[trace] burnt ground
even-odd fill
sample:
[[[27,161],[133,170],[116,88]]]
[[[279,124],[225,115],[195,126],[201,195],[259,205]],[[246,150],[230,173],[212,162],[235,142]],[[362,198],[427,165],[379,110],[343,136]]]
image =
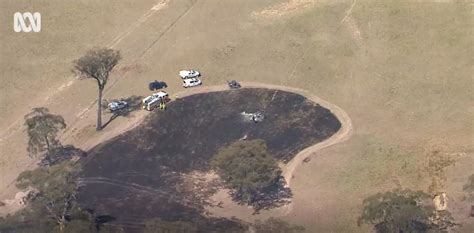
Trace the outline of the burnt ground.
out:
[[[157,217],[166,220],[190,220],[198,223],[202,231],[210,233],[212,228],[219,232],[239,224],[234,220],[211,218],[204,216],[202,203],[193,199],[193,195],[181,188],[183,174],[198,171],[205,172],[209,170],[209,161],[219,148],[244,137],[248,139],[264,139],[271,154],[278,160],[287,162],[301,150],[311,145],[326,139],[339,130],[341,124],[330,111],[297,94],[267,89],[242,89],[237,90],[192,95],[169,103],[165,112],[157,110],[149,115],[138,127],[113,139],[99,145],[89,151],[88,158],[83,160],[83,168],[80,193],[78,197],[79,202],[86,208],[93,208],[97,213],[114,216],[116,220],[113,224],[123,225],[130,231],[141,231],[143,220]],[[256,123],[243,121],[240,112],[252,112],[265,110],[265,118],[263,122]]]

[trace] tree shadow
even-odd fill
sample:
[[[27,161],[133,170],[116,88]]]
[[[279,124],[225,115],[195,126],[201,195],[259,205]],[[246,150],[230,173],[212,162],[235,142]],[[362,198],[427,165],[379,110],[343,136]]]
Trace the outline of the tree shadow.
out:
[[[111,112],[112,114],[108,121],[103,124],[102,128],[104,128],[119,116],[128,117],[130,117],[132,112],[133,112],[140,109],[141,107],[141,102],[143,98],[143,96],[136,96],[134,95],[127,98],[121,99],[120,100],[120,101],[124,101],[128,103],[128,106],[122,109],[121,109]],[[107,109],[108,107],[107,108],[108,101],[104,101],[102,105],[103,108]],[[115,101],[117,100],[112,100],[109,102]]]
[[[117,220],[116,217],[112,216],[113,215],[104,214],[100,215],[96,213],[95,209],[87,208],[83,209],[81,214],[85,214],[86,215],[81,217],[84,218],[85,218],[86,221],[88,221],[93,224],[93,225],[97,231],[102,232],[100,231],[103,226],[109,223],[113,222]]]
[[[72,159],[74,157],[86,157],[87,153],[81,149],[76,147],[72,145],[66,145],[64,146],[60,145],[60,146],[56,148],[50,153],[46,152],[45,154],[38,164],[38,165],[43,167],[50,166],[60,163],[64,161]]]
[[[283,176],[280,176],[275,182],[274,184],[268,187],[263,189],[259,192],[254,194],[251,203],[243,202],[237,192],[230,191],[230,194],[233,200],[237,202],[241,205],[246,205],[248,204],[252,206],[254,210],[254,214],[259,214],[261,210],[266,210],[283,206],[291,203],[291,199],[293,195],[292,191],[286,184],[286,182]]]

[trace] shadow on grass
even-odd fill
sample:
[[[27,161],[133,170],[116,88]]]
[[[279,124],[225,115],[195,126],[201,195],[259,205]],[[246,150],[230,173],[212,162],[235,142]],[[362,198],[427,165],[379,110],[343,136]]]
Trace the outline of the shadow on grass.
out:
[[[40,160],[38,164],[39,166],[44,167],[51,166],[73,158],[74,157],[79,157],[79,158],[88,156],[87,155],[87,153],[81,149],[76,147],[72,145],[60,145],[60,146],[56,148],[50,153],[46,152],[44,155],[43,159]]]
[[[120,116],[127,117],[129,117],[133,111],[139,110],[141,106],[141,102],[143,98],[142,96],[136,96],[134,95],[127,98],[121,99],[120,100],[128,103],[128,105],[126,108],[118,110],[111,112],[112,114],[108,121],[103,124],[102,128],[104,128],[109,124],[115,119]],[[108,102],[106,100],[105,103],[101,106],[107,110],[107,106]],[[113,100],[109,102],[116,101],[114,100]]]

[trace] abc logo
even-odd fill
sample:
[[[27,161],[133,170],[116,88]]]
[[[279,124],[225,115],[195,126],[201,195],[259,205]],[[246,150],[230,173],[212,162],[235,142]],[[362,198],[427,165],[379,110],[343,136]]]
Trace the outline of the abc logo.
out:
[[[41,14],[37,12],[33,13],[27,12],[23,13],[17,12],[14,15],[14,31],[17,32],[31,32],[31,31],[35,32],[39,32],[41,29]]]

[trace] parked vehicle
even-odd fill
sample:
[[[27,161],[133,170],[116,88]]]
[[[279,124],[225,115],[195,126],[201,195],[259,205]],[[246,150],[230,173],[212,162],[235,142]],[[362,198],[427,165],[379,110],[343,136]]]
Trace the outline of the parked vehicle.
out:
[[[200,75],[201,75],[199,71],[195,70],[181,70],[180,72],[179,70],[179,75],[182,79],[195,78],[200,77]]]
[[[159,91],[159,92],[152,94],[152,96],[165,100],[167,102],[169,99],[169,94],[163,91]]]
[[[170,100],[169,97],[168,93],[164,92],[165,91],[162,91],[155,93],[147,97],[142,100],[142,108],[146,110],[151,111],[155,108],[161,103],[165,103],[169,101]]]
[[[189,79],[184,79],[183,82],[183,87],[185,87],[185,88],[198,86],[202,84],[202,81],[200,79],[196,78],[187,78]]]
[[[111,102],[107,105],[109,110],[112,112],[116,112],[117,111],[125,108],[128,107],[128,103],[125,101],[113,101]]]
[[[159,98],[154,97],[152,98],[143,105],[143,108],[146,110],[150,111],[154,110],[158,105],[159,107],[159,104],[163,102],[163,100]]]
[[[164,88],[167,88],[168,87],[166,83],[164,82],[155,80],[154,82],[149,83],[149,90],[152,91]]]
[[[229,80],[231,81],[227,81],[228,85],[230,89],[237,89],[241,88],[240,82],[239,84],[236,80]]]

